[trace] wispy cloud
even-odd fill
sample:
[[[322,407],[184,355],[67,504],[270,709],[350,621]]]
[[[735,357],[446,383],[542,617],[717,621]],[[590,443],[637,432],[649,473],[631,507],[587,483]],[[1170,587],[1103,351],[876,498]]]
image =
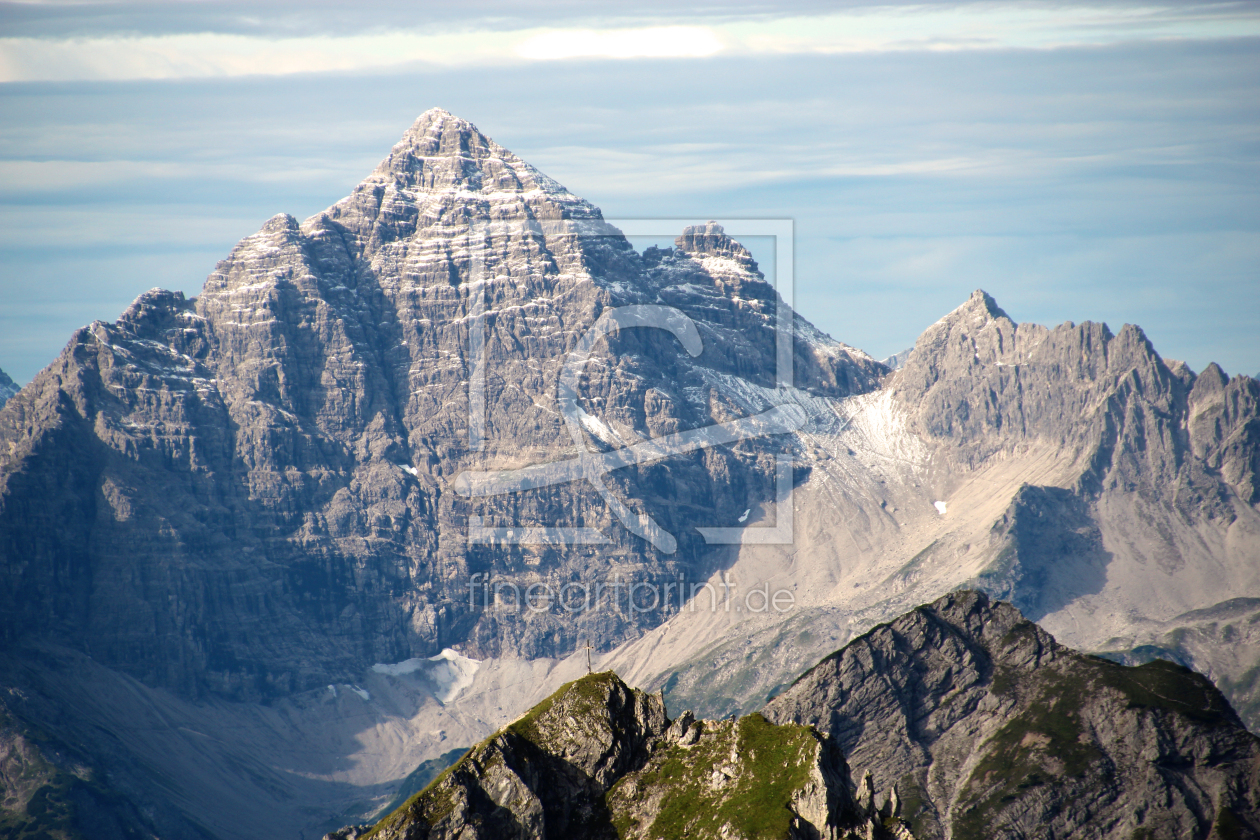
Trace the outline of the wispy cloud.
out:
[[[733,55],[1049,48],[1171,39],[1214,39],[1260,36],[1260,11],[1251,3],[1168,5],[1026,3],[1008,2],[860,6],[824,13],[809,5],[768,15],[761,6],[735,9],[698,21],[695,10],[668,15],[664,8],[649,9],[637,25],[623,16],[592,25],[564,4],[543,4],[537,17],[554,19],[532,25],[496,6],[464,18],[404,19],[393,5],[370,26],[329,27],[342,13],[316,6],[302,15],[286,4],[287,13],[272,20],[252,17],[228,4],[169,4],[191,19],[173,15],[165,27],[148,24],[132,5],[124,4],[111,16],[102,12],[102,4],[0,4],[0,18],[27,24],[8,27],[9,37],[0,38],[0,82],[187,78],[394,69],[417,65],[490,66],[543,60],[602,59],[612,60]],[[85,18],[71,27],[75,8]]]
[[[21,379],[49,361],[73,328],[95,317],[115,317],[137,293],[157,284],[194,293],[217,260],[276,211],[305,217],[335,202],[368,173],[417,113],[434,104],[451,109],[613,216],[796,218],[797,298],[819,326],[880,356],[906,347],[921,328],[983,285],[1019,319],[1138,321],[1164,352],[1200,367],[1213,358],[1232,372],[1260,370],[1255,269],[1260,248],[1258,40],[1250,5],[1186,6],[1003,4],[816,8],[797,5],[789,16],[753,10],[629,19],[581,18],[556,2],[527,22],[517,13],[437,21],[408,19],[399,5],[382,25],[333,27],[348,6],[314,2],[266,4],[292,13],[285,20],[204,19],[224,3],[162,3],[188,19],[150,21],[118,16],[86,26],[8,26],[0,2],[0,51],[20,78],[85,79],[86,83],[0,85],[0,364]]]
[[[514,52],[523,59],[554,60],[576,58],[624,58],[705,57],[713,55],[722,50],[725,44],[711,28],[692,26],[670,26],[632,29],[600,30],[555,30],[529,37],[516,45]]]

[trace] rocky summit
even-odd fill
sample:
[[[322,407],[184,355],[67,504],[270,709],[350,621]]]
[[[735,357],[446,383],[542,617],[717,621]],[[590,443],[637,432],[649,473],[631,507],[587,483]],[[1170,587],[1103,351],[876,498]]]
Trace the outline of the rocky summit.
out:
[[[1231,836],[1253,828],[1248,727],[1260,728],[1260,382],[1163,358],[1137,325],[1019,323],[978,289],[885,364],[824,334],[786,304],[748,251],[719,222],[679,224],[673,246],[638,250],[594,207],[453,114],[428,110],[348,197],[304,221],[278,214],[218,263],[195,298],[155,288],[118,317],[77,330],[59,357],[0,407],[0,811],[12,836],[214,838],[317,837],[340,826],[373,824],[470,744],[482,744],[423,796],[414,831],[539,831],[810,836],[912,830],[916,836]],[[572,743],[548,714],[517,718],[571,682],[565,710],[600,686],[588,740]],[[764,825],[739,816],[742,802],[766,805]],[[623,678],[576,681],[589,668]]]
[[[734,722],[697,720],[688,712],[669,722],[662,698],[629,688],[613,673],[593,674],[571,683],[472,750],[424,790],[372,828],[346,829],[329,836],[337,839],[355,834],[382,840],[419,840],[423,838],[645,838],[876,838],[907,836],[898,818],[862,810],[853,796],[843,756],[811,726],[773,724],[757,713]]]
[[[768,721],[811,725],[828,734],[853,767],[870,776],[876,789],[896,788],[909,829],[920,838],[1219,838],[1260,836],[1260,739],[1247,731],[1221,694],[1206,678],[1166,660],[1128,667],[1065,648],[1008,604],[990,601],[983,593],[963,590],[919,608],[862,636],[814,667],[762,710]]]

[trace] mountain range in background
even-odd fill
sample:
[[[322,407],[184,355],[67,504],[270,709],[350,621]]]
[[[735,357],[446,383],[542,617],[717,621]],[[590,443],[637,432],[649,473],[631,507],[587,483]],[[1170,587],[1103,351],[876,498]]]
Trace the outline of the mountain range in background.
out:
[[[913,348],[901,351],[881,360],[881,363],[891,370],[899,370],[904,366]]]
[[[800,674],[875,627],[966,586],[1006,601],[1065,645],[1131,664],[1167,659],[1208,676],[1254,731],[1260,724],[1260,383],[1162,358],[1137,326],[1015,324],[983,290],[927,329],[911,350],[881,362],[824,334],[786,307],[747,250],[715,223],[686,226],[672,248],[638,251],[590,205],[453,115],[429,110],[350,196],[304,222],[277,215],[220,262],[196,299],[156,289],[141,296],[118,321],[79,329],[60,356],[0,409],[0,637],[6,820],[117,825],[116,836],[248,838],[315,835],[378,814],[417,767],[479,742],[585,671],[585,656],[638,690],[662,692],[667,707],[717,719],[784,707]],[[505,593],[616,579],[663,592],[686,583],[745,596],[755,587],[791,593],[791,610],[706,609],[680,597],[575,612],[529,608]],[[987,801],[988,789],[940,787],[930,768],[990,742],[909,745],[886,765],[914,782],[938,826],[960,804]],[[1084,668],[1091,686],[1115,672],[1062,655],[1048,672],[1013,676],[1023,699]],[[605,313],[665,312],[665,330],[629,327],[588,338]],[[981,703],[975,738],[1029,713],[1021,699],[1000,711]],[[476,481],[524,475],[515,492],[478,494]],[[841,739],[843,750],[877,772],[868,747]],[[616,465],[597,477],[551,462]],[[790,385],[775,378],[785,351],[795,373]],[[713,527],[738,535],[733,543],[709,542]],[[750,429],[742,440],[697,430]],[[764,541],[789,525],[791,542]],[[665,453],[659,441],[693,443]]]
[[[19,386],[2,370],[0,370],[0,408],[13,396],[20,390]]]

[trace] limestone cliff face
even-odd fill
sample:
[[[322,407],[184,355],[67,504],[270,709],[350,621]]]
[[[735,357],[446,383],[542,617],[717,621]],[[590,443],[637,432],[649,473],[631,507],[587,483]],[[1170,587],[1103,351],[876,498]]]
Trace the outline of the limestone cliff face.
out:
[[[1075,491],[1094,500],[1108,493],[1136,495],[1146,508],[1163,507],[1190,524],[1236,519],[1233,503],[1253,506],[1260,500],[1256,476],[1260,458],[1260,383],[1246,375],[1228,379],[1214,363],[1197,376],[1182,363],[1162,359],[1138,326],[1127,324],[1115,335],[1103,323],[1064,324],[1052,329],[1037,324],[1015,324],[987,293],[978,290],[961,306],[924,332],[889,386],[899,401],[910,409],[920,429],[950,462],[970,468],[995,455],[1040,442],[1057,448],[1060,459],[1079,465]]]
[[[995,603],[979,592],[960,592],[918,609],[859,638],[815,667],[762,710],[771,722],[812,724],[835,740],[856,772],[870,772],[876,789],[897,788],[905,817],[916,837],[1042,837],[1046,838],[1237,837],[1260,833],[1260,740],[1246,731],[1221,694],[1205,678],[1167,661],[1129,668],[1064,648],[1008,604]]]
[[[969,466],[1020,444],[1043,439],[1059,447],[1064,458],[1082,461],[1081,487],[1094,492],[1115,488],[1140,489],[1188,508],[1187,494],[1197,494],[1194,515],[1228,515],[1228,508],[1213,490],[1217,475],[1247,504],[1255,504],[1256,413],[1257,382],[1245,376],[1228,381],[1214,364],[1196,378],[1182,363],[1163,361],[1139,327],[1127,324],[1115,335],[1103,323],[1064,324],[1052,329],[1037,324],[1015,324],[987,293],[978,290],[960,307],[923,332],[891,386],[902,403],[912,407],[920,428],[930,437],[946,444],[952,459]]]
[[[579,635],[606,647],[662,620],[670,607],[606,609],[576,621],[559,610],[486,610],[485,592],[469,590],[473,574],[512,586],[622,577],[658,582],[706,576],[716,561],[694,526],[731,523],[755,499],[774,495],[773,437],[624,468],[607,475],[608,490],[624,504],[622,520],[585,480],[472,500],[456,493],[456,476],[617,449],[766,409],[773,394],[777,297],[746,250],[713,225],[685,232],[676,247],[640,256],[596,209],[450,113],[427,111],[352,195],[305,222],[277,215],[220,263],[195,301],[158,289],[143,296],[114,324],[99,322],[76,333],[62,355],[0,413],[0,632],[9,641],[33,635],[73,646],[146,681],[188,692],[258,697],[350,678],[372,662],[393,662],[458,644],[475,655],[556,655],[572,650]],[[566,426],[556,393],[563,363],[603,312],[633,304],[671,307],[691,319],[700,343],[695,356],[665,329],[627,328],[597,341],[575,382],[580,429]],[[875,387],[886,368],[812,330],[796,340],[798,383],[820,394],[842,395]],[[548,539],[506,546],[473,533],[517,526],[582,528],[596,543],[563,547]],[[647,517],[671,537],[658,548],[622,525]],[[470,402],[470,380],[483,379],[484,413]]]

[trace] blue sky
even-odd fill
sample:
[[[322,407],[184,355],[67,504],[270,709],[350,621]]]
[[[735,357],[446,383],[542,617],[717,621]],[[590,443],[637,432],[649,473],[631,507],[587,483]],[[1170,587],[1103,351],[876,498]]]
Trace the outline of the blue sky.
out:
[[[1260,5],[1249,3],[1155,5],[1122,3],[721,4],[680,12],[663,1],[627,11],[586,3],[425,5],[304,3],[0,3],[0,366],[22,383],[55,357],[74,329],[95,319],[114,319],[138,293],[157,285],[195,294],[217,260],[277,211],[305,218],[350,192],[420,112],[437,105],[460,115],[614,217],[794,218],[798,309],[833,336],[881,357],[910,345],[921,330],[981,287],[1020,321],[1138,323],[1165,357],[1185,359],[1196,371],[1216,360],[1231,374],[1260,372]]]

